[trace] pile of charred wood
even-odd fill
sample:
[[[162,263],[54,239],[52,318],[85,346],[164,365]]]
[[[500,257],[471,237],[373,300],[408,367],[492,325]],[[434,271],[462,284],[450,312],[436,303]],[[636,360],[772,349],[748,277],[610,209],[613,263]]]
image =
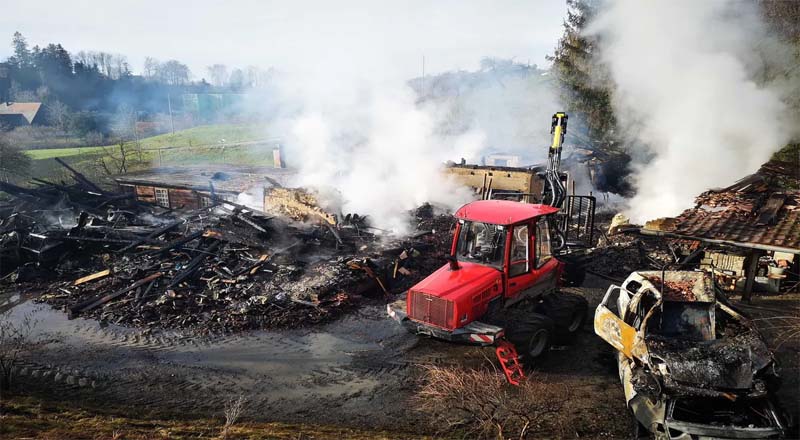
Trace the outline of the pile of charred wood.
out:
[[[637,234],[617,234],[609,236],[596,248],[591,251],[592,258],[588,260],[586,268],[591,272],[615,280],[622,280],[631,272],[642,269],[659,270],[665,268],[685,268],[691,262],[697,262],[697,252],[700,247],[700,242],[692,240],[666,239],[659,237],[645,236]]]
[[[189,211],[172,210],[137,201],[130,195],[105,191],[75,171],[76,183],[68,185],[39,181],[39,186],[31,189],[0,182],[0,191],[12,196],[10,203],[0,204],[0,265],[3,290],[31,291],[41,300],[66,311],[69,315],[96,318],[110,323],[149,328],[190,328],[204,332],[262,328],[294,327],[321,322],[357,303],[357,299],[373,294],[379,298],[427,274],[429,264],[441,264],[439,236],[449,234],[449,226],[432,233],[437,218],[432,215],[417,220],[429,229],[403,241],[382,241],[357,222],[342,227],[302,224],[274,217],[231,202],[216,201],[210,206]]]

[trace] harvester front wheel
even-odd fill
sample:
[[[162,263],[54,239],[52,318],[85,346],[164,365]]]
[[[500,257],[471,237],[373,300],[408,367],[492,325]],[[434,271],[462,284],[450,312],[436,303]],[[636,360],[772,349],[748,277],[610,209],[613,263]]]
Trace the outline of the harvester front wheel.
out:
[[[518,352],[526,361],[541,357],[545,355],[549,349],[552,343],[554,324],[552,320],[546,316],[535,313],[530,313],[520,320],[512,323],[507,331],[507,339],[514,344]]]

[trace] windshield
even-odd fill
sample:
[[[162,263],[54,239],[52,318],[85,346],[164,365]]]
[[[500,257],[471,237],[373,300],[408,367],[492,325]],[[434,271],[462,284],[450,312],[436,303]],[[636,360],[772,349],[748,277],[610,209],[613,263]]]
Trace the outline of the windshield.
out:
[[[503,226],[496,225],[478,222],[464,222],[461,227],[456,250],[458,260],[472,262],[491,266],[502,270],[504,257],[506,232]]]

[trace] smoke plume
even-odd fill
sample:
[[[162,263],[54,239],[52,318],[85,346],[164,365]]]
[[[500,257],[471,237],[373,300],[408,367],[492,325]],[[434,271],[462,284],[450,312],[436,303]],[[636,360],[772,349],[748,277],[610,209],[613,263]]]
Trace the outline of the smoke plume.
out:
[[[694,196],[710,188],[724,186],[755,170],[791,138],[791,129],[780,89],[761,80],[766,63],[775,61],[780,56],[780,45],[770,38],[754,6],[738,1],[700,1],[684,0],[653,2],[634,0],[613,0],[589,27],[589,33],[598,37],[602,60],[608,66],[615,86],[613,102],[618,123],[633,147],[637,163],[633,164],[636,194],[630,201],[628,215],[637,222],[657,217],[673,216],[692,206]]]
[[[450,212],[475,197],[469,190],[448,179],[441,171],[445,162],[466,159],[468,163],[479,163],[487,152],[501,151],[542,158],[546,152],[550,116],[557,108],[552,90],[544,81],[510,77],[499,83],[496,75],[486,75],[487,84],[476,87],[470,74],[462,72],[466,80],[453,80],[452,85],[461,93],[429,95],[414,90],[405,79],[378,78],[366,79],[357,75],[339,75],[334,85],[329,80],[293,75],[279,79],[281,85],[277,88],[288,102],[280,107],[292,109],[292,114],[284,116],[268,130],[285,134],[286,163],[299,171],[292,186],[311,188],[320,192],[322,203],[332,210],[369,216],[373,226],[402,234],[408,231],[408,211],[426,202]]]
[[[440,170],[445,161],[463,157],[474,161],[485,141],[480,132],[470,131],[454,136],[442,136],[435,131],[438,125],[435,110],[417,104],[411,89],[384,85],[357,91],[349,96],[340,95],[338,100],[321,100],[319,95],[308,101],[302,111],[286,121],[287,162],[299,171],[293,185],[319,190],[323,203],[343,213],[356,213],[370,216],[373,226],[399,233],[407,232],[409,219],[406,212],[426,202],[451,211],[470,200],[470,192],[444,177]]]

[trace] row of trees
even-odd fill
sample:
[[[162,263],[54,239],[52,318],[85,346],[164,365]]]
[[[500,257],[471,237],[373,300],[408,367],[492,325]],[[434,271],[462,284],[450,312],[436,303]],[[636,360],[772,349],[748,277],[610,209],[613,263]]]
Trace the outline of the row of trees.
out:
[[[156,133],[175,126],[191,126],[197,119],[206,120],[209,116],[204,114],[182,113],[182,94],[241,93],[247,89],[267,87],[273,72],[253,66],[241,69],[218,64],[209,67],[208,72],[213,84],[202,78],[196,82],[187,64],[173,59],[163,61],[147,56],[141,73],[135,75],[125,55],[100,51],[80,51],[72,53],[58,43],[31,46],[21,33],[17,32],[12,37],[13,54],[5,60],[0,60],[0,101],[43,102],[42,116],[36,119],[48,126],[20,127],[8,132],[12,127],[0,126],[0,133],[5,132],[6,140],[22,148],[46,148],[60,146],[94,145],[115,142],[119,139],[132,139],[138,126],[146,133]],[[219,113],[218,117],[225,118],[231,115]],[[196,112],[199,106],[193,105],[190,110]]]
[[[83,51],[71,54],[60,44],[49,44],[43,47],[36,46],[30,47],[24,36],[17,32],[13,36],[12,44],[14,52],[0,67],[5,67],[5,78],[0,78],[0,98],[12,101],[40,101],[44,102],[59,101],[74,111],[114,111],[120,105],[124,103],[146,111],[160,111],[167,108],[167,93],[181,93],[189,89],[195,92],[205,91],[211,87],[206,82],[190,83],[191,73],[188,66],[176,60],[169,60],[162,63],[151,59],[148,67],[152,75],[144,77],[133,75],[127,59],[124,55],[105,52]]]
[[[75,127],[82,135],[91,131],[108,132],[111,127],[107,124],[122,105],[136,109],[138,113],[154,115],[180,110],[180,101],[174,98],[186,93],[240,93],[247,89],[267,87],[274,72],[253,66],[231,69],[221,64],[210,65],[207,71],[211,84],[203,78],[193,82],[193,74],[185,63],[173,59],[162,61],[152,57],[146,57],[141,74],[134,74],[125,55],[100,51],[80,51],[72,54],[60,44],[54,43],[41,47],[37,45],[31,47],[23,35],[16,31],[12,39],[13,55],[0,64],[0,100],[23,102],[44,102],[47,115],[46,121],[51,125],[64,131]]]
[[[272,69],[266,70],[260,68],[256,66],[248,66],[246,69],[236,68],[229,69],[225,64],[214,64],[207,67],[208,77],[212,85],[219,87],[226,87],[236,91],[248,88],[261,88],[267,85],[270,81],[274,73]]]

